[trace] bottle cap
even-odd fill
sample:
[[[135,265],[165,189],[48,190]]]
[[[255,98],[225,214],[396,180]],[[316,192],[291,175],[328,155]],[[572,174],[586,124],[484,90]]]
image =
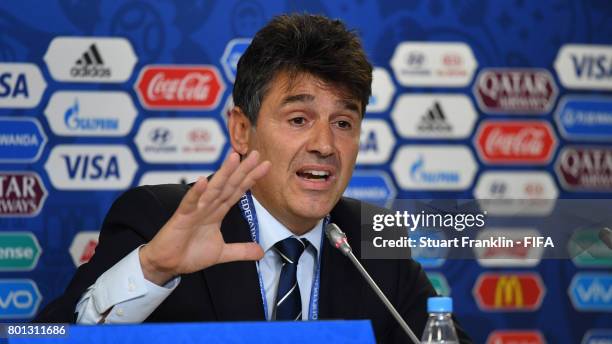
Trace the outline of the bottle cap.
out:
[[[452,313],[453,309],[452,298],[448,297],[430,297],[427,304],[428,306],[428,313]]]

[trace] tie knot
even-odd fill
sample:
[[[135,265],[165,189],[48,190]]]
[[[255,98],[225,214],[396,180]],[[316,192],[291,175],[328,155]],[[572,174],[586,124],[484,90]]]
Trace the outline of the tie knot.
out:
[[[277,251],[281,257],[286,263],[293,264],[297,264],[299,258],[305,249],[308,247],[309,243],[306,239],[298,239],[293,237],[289,237],[276,243],[274,246]]]

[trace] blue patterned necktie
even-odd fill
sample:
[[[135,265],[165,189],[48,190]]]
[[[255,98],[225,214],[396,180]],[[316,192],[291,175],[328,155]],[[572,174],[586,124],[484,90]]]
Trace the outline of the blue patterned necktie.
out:
[[[279,281],[277,295],[275,303],[275,320],[301,320],[302,314],[301,296],[296,276],[298,261],[304,250],[308,247],[309,243],[305,238],[301,240],[293,237],[289,237],[276,243],[274,247],[281,258],[283,263]]]

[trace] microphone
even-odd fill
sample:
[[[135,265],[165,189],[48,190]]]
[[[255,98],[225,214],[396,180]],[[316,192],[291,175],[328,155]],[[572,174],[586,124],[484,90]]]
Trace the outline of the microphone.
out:
[[[610,249],[612,249],[612,231],[610,228],[604,227],[604,228],[600,230],[599,235],[598,235],[601,241]]]
[[[328,223],[325,228],[325,234],[332,245],[339,250],[346,256],[347,256],[363,277],[381,300],[388,310],[411,340],[414,344],[420,344],[420,341],[384,294],[365,269],[352,252],[351,248],[347,241],[345,233],[334,223]]]

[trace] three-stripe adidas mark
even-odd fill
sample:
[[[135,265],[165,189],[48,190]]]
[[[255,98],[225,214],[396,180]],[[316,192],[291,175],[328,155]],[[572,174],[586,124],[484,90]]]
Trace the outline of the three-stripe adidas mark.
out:
[[[101,53],[95,43],[92,43],[88,48],[75,62],[75,66],[71,68],[70,72],[73,77],[88,78],[109,78],[111,75],[111,69],[105,66]]]
[[[446,117],[439,102],[435,101],[432,107],[426,111],[426,113],[422,116],[420,121],[418,125],[418,129],[422,131],[443,131],[447,132],[452,130],[451,125],[447,122]]]
[[[91,64],[103,65],[104,63],[95,43],[89,47],[87,51],[84,52],[81,58],[77,59],[76,64],[77,65],[93,65]]]

